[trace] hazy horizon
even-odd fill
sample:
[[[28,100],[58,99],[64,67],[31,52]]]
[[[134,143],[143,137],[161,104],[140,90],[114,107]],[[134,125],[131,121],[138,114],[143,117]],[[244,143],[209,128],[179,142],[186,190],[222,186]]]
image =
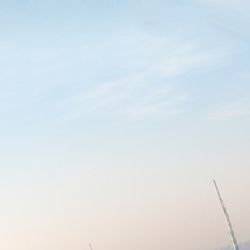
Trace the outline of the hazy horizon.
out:
[[[249,177],[250,119],[250,74],[249,70],[250,34],[250,2],[242,0],[141,0],[135,1],[97,0],[0,0],[1,33],[0,38],[0,112],[1,116],[0,131],[0,199],[0,249],[5,250],[86,250],[91,242],[96,250],[214,250],[230,244],[227,227],[211,179],[216,178],[232,219],[239,242],[248,242],[250,229]]]

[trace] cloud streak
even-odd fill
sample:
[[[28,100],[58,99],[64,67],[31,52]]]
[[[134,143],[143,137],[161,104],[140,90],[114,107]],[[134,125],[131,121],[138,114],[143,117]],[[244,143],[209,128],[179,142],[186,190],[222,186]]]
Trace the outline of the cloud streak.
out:
[[[72,119],[83,117],[87,115],[94,115],[100,113],[110,116],[142,117],[145,118],[155,116],[173,116],[181,113],[189,98],[188,93],[176,89],[175,82],[176,78],[193,73],[197,74],[200,72],[207,71],[211,65],[216,64],[217,59],[217,54],[209,50],[199,50],[193,45],[181,43],[171,47],[166,51],[167,45],[161,42],[154,59],[142,67],[138,64],[127,73],[119,76],[112,80],[108,80],[89,84],[88,88],[84,88],[74,96],[70,97],[64,104],[71,108],[68,117]],[[132,63],[134,58],[129,58]],[[164,53],[160,54],[161,49]]]

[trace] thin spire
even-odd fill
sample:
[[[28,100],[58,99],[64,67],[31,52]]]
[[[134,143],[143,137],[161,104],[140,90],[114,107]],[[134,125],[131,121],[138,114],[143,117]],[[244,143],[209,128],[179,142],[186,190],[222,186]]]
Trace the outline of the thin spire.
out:
[[[89,246],[90,250],[93,250],[92,244],[89,244]]]
[[[213,180],[218,197],[224,214],[226,219],[226,220],[229,230],[233,245],[234,249],[235,250],[239,250],[238,242],[237,241],[233,228],[228,212],[224,203],[221,195],[217,184],[215,180],[213,178]]]

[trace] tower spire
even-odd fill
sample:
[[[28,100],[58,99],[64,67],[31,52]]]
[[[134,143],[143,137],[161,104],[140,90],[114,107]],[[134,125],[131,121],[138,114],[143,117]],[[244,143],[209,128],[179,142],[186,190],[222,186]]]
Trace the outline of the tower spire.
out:
[[[217,184],[215,180],[213,180],[216,191],[217,194],[222,208],[223,212],[225,216],[226,220],[229,230],[233,245],[234,249],[235,250],[239,250],[238,242],[237,241],[233,228],[228,212],[224,203],[221,195]]]
[[[92,244],[89,244],[89,249],[92,250],[93,250],[93,248]]]

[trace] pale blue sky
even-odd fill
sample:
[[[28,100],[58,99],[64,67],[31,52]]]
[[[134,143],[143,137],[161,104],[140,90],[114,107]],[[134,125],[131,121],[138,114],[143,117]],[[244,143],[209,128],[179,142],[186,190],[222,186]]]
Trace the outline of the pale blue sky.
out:
[[[211,178],[216,177],[222,186],[230,207],[240,241],[248,241],[250,205],[241,197],[249,195],[250,186],[249,182],[250,110],[249,60],[250,46],[249,16],[250,4],[242,0],[137,1],[101,0],[74,0],[70,1],[48,0],[0,0],[0,109],[1,121],[0,195],[3,204],[0,209],[0,247],[5,250],[54,249],[87,249],[88,243],[93,242],[97,249],[122,250],[137,249],[210,250],[228,243],[225,225],[212,187]]]

